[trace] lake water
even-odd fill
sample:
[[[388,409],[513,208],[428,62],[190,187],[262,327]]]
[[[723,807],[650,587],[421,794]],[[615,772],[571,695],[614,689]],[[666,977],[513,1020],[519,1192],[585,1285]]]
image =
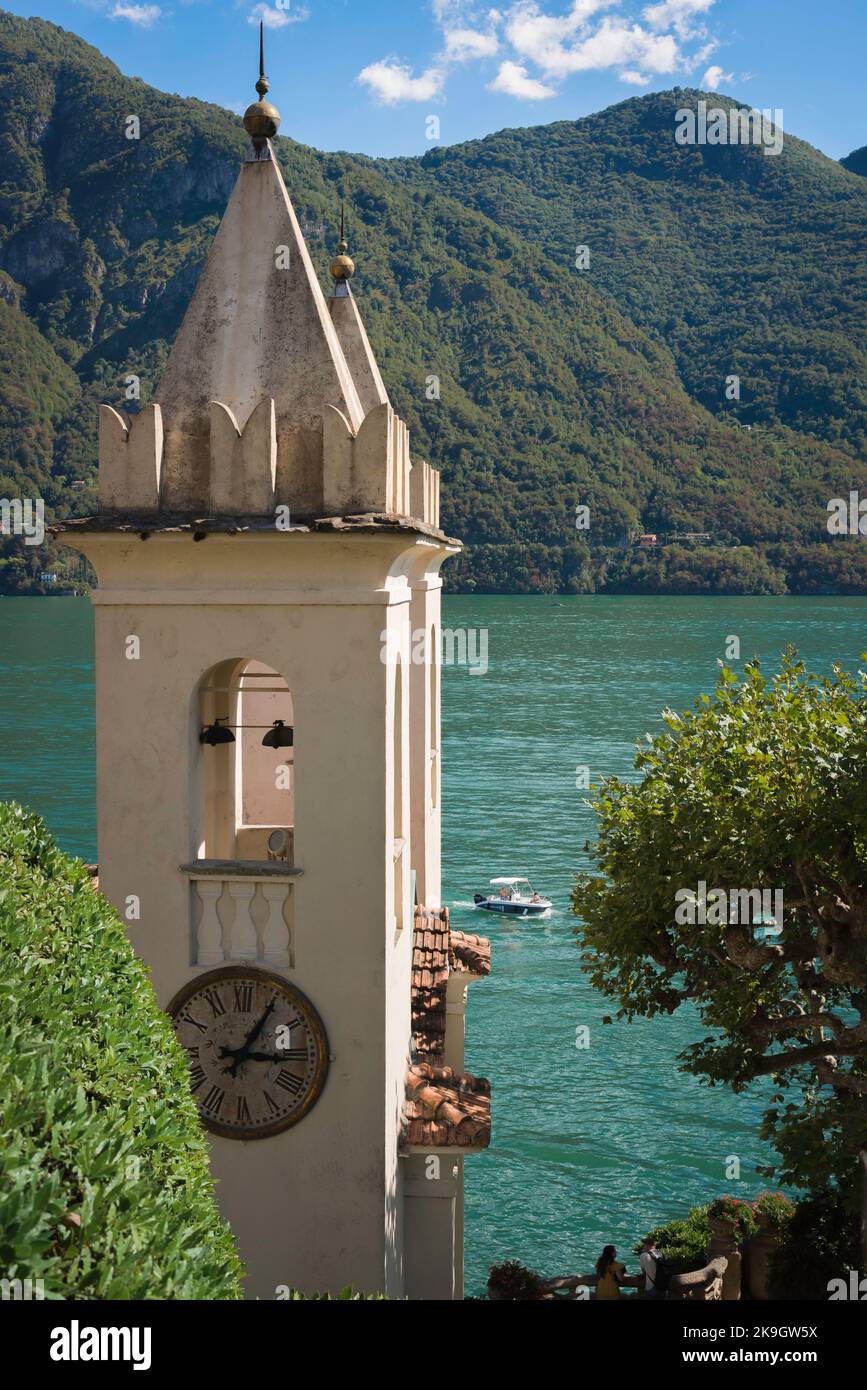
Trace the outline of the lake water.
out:
[[[573,873],[589,863],[583,849],[595,819],[575,786],[577,765],[588,765],[593,781],[607,774],[630,775],[635,740],[660,729],[662,707],[684,708],[713,683],[729,637],[739,638],[742,659],[760,654],[768,671],[776,668],[782,648],[794,642],[810,667],[826,672],[834,659],[853,670],[867,644],[863,599],[570,598],[447,598],[445,625],[487,630],[489,670],[482,676],[456,666],[444,670],[444,897],[457,927],[492,936],[493,975],[469,989],[467,1069],[492,1079],[495,1129],[490,1151],[467,1161],[467,1292],[481,1292],[489,1263],[512,1256],[549,1275],[586,1270],[609,1240],[627,1253],[648,1227],[724,1192],[749,1197],[767,1186],[752,1170],[770,1155],[757,1139],[762,1091],[736,1097],[721,1088],[710,1090],[676,1071],[676,1054],[701,1034],[692,1015],[604,1027],[600,1020],[615,1007],[598,996],[580,970],[568,900]],[[0,603],[0,677],[1,799],[17,798],[43,813],[64,849],[95,860],[92,614],[87,600],[3,599]],[[526,873],[556,904],[550,920],[509,924],[472,910],[473,895],[493,876]],[[725,1165],[732,1155],[741,1159],[741,1183],[725,1179]],[[590,1048],[576,1049],[576,1027],[590,1027]]]

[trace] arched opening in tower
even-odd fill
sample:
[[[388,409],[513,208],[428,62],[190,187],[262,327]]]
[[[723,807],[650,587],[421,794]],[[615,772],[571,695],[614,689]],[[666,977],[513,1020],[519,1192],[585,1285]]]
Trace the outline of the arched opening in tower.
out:
[[[293,864],[295,816],[295,754],[293,698],[284,678],[269,665],[250,657],[227,660],[212,668],[200,682],[198,693],[199,748],[197,785],[194,789],[195,858],[208,860],[279,861]]]

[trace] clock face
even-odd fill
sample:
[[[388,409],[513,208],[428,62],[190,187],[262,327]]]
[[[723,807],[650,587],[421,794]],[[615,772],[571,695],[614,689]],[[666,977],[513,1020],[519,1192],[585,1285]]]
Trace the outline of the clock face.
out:
[[[328,1046],[323,1024],[309,1000],[283,978],[246,966],[218,968],[191,981],[171,1000],[168,1010],[190,1063],[192,1088],[202,1121],[209,1130],[226,1137],[248,1140],[271,1136],[295,1124],[311,1109],[323,1087],[328,1067]]]

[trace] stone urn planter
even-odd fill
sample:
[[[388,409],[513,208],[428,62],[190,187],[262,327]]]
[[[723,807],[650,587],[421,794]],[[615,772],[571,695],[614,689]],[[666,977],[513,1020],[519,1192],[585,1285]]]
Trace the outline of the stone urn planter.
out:
[[[742,1268],[742,1255],[735,1239],[735,1223],[721,1218],[710,1218],[711,1236],[707,1256],[708,1264],[722,1257],[726,1259],[726,1266],[722,1278],[722,1289],[721,1296],[723,1301],[738,1301],[741,1296]]]
[[[758,1232],[749,1240],[746,1250],[746,1278],[750,1297],[755,1300],[766,1301],[769,1297],[768,1286],[771,1257],[780,1245],[779,1235],[772,1229],[770,1218],[762,1212],[756,1212],[756,1218],[759,1228]]]

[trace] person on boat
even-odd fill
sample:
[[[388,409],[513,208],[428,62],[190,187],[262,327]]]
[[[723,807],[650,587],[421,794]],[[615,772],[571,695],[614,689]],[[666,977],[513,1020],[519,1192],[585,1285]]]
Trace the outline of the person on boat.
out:
[[[613,1245],[606,1245],[596,1265],[596,1300],[607,1301],[621,1299],[621,1285],[626,1272],[623,1264],[616,1261],[617,1250]]]
[[[531,901],[534,902],[541,902],[542,900],[540,895],[538,892],[534,892]]]
[[[507,887],[504,886],[499,889],[499,897],[502,899],[509,899],[509,891]]]

